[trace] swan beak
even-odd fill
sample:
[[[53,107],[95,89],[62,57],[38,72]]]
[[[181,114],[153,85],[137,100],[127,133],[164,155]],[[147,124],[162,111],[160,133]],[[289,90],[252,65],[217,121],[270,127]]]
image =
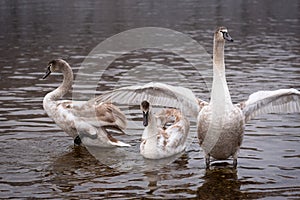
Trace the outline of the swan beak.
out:
[[[143,110],[143,124],[145,127],[148,126],[148,112],[144,112]]]
[[[50,67],[48,67],[46,72],[44,76],[41,78],[43,79],[47,78],[51,73]]]
[[[227,32],[223,32],[223,36],[225,40],[232,42],[234,41],[231,37]]]

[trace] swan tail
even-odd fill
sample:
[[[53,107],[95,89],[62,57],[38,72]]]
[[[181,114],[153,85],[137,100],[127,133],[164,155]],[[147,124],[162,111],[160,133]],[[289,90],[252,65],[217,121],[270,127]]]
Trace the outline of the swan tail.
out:
[[[121,147],[130,147],[131,145],[118,140],[111,135],[110,133],[106,132],[107,136],[109,140],[108,142],[112,145],[114,146]]]
[[[114,142],[110,141],[110,144],[114,146],[121,147],[129,147],[132,145],[119,141]]]

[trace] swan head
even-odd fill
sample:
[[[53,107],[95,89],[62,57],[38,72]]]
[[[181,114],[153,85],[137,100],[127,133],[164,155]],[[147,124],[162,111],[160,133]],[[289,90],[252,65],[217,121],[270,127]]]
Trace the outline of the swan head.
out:
[[[61,71],[64,66],[66,65],[66,61],[65,61],[61,59],[57,59],[53,60],[48,63],[46,72],[44,76],[43,75],[43,79],[47,78],[51,73],[52,72]]]
[[[144,101],[140,104],[142,105],[140,106],[143,113],[143,124],[145,127],[148,126],[149,117],[150,103],[148,101]]]
[[[216,41],[224,42],[226,40],[232,42],[233,42],[233,40],[229,34],[227,28],[225,27],[220,27],[218,28],[217,28],[215,32],[214,37]]]

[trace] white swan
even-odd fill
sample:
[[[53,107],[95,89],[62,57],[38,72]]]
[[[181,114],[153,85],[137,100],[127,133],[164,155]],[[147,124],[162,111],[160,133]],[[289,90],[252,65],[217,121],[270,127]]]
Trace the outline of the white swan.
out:
[[[141,104],[141,109],[143,112],[143,124],[145,127],[142,137],[142,141],[140,145],[140,152],[145,158],[152,159],[159,159],[169,157],[177,154],[183,151],[186,146],[186,142],[189,130],[189,123],[187,119],[176,109],[163,109],[156,117],[152,112],[151,107],[148,101],[143,101]]]
[[[232,156],[233,158],[233,164],[236,168],[238,152],[242,143],[245,127],[245,123],[258,114],[274,112],[300,112],[300,92],[294,89],[284,89],[273,91],[260,91],[252,94],[246,102],[233,105],[226,81],[224,55],[224,50],[225,40],[229,41],[233,41],[225,27],[219,27],[214,34],[213,59],[213,82],[211,94],[211,99],[209,103],[203,103],[198,116],[198,124],[197,126],[199,142],[205,153],[206,163],[208,168],[210,161],[210,157],[220,160],[226,159]]]
[[[105,103],[101,102],[97,103],[89,101],[82,101],[60,100],[72,87],[73,77],[73,73],[71,68],[67,62],[61,59],[49,61],[46,73],[43,78],[44,79],[49,76],[51,72],[59,71],[63,73],[63,82],[59,87],[45,96],[43,102],[43,106],[49,117],[53,119],[58,126],[74,139],[74,143],[78,145],[82,143],[88,146],[108,147],[121,146],[130,146],[130,145],[117,140],[108,133],[106,129],[108,127],[118,129],[122,131],[126,128],[126,117],[117,107],[110,103]]]
[[[206,166],[209,167],[210,161],[210,157],[221,160],[233,157],[233,164],[236,168],[238,152],[242,143],[245,126],[247,122],[259,114],[274,113],[281,113],[300,112],[300,92],[295,89],[281,89],[273,91],[259,91],[250,95],[247,101],[233,105],[226,81],[224,55],[224,50],[225,40],[229,41],[233,41],[225,27],[219,27],[214,34],[213,61],[213,82],[211,94],[211,99],[209,103],[195,97],[193,93],[187,88],[171,86],[159,83],[150,83],[143,86],[131,86],[117,89],[106,93],[96,99],[96,101],[111,100],[117,102],[133,103],[144,98],[151,99],[151,103],[168,106],[180,107],[183,112],[187,112],[198,118],[197,129],[200,146],[201,146],[205,153]]]

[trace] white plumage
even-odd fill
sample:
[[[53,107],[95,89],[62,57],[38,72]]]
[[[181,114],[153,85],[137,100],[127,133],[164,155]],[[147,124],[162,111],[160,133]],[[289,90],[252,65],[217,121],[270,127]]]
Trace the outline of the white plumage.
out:
[[[45,96],[43,102],[43,106],[49,117],[53,119],[58,126],[74,139],[75,144],[80,144],[82,143],[88,146],[106,147],[125,146],[130,146],[129,144],[119,141],[113,137],[107,132],[107,128],[114,128],[123,131],[126,127],[126,117],[117,107],[110,103],[87,101],[82,101],[60,100],[72,87],[73,77],[73,73],[71,68],[68,63],[60,59],[49,62],[46,74],[43,78],[45,78],[52,72],[57,71],[62,72],[64,77],[63,82],[59,87]]]
[[[183,151],[186,147],[186,142],[189,131],[189,122],[178,110],[174,109],[164,109],[159,113],[155,116],[152,112],[149,102],[143,101],[141,105],[141,109],[143,112],[143,123],[145,127],[142,137],[142,141],[140,145],[140,152],[145,158],[152,159],[159,159],[169,157],[177,154]]]
[[[213,82],[212,86],[211,99],[209,103],[195,97],[192,91],[186,88],[171,86],[160,83],[150,83],[143,86],[134,86],[121,88],[107,93],[95,100],[111,100],[116,102],[135,103],[144,99],[149,99],[151,104],[155,104],[180,108],[182,112],[189,114],[193,116],[198,116],[198,122],[197,127],[199,142],[205,153],[207,168],[210,162],[210,157],[221,160],[226,159],[232,156],[234,161],[234,166],[236,166],[238,153],[243,139],[245,123],[260,114],[273,113],[283,113],[300,112],[300,92],[295,89],[281,89],[273,91],[259,91],[250,95],[247,101],[236,104],[232,103],[231,98],[227,84],[225,73],[224,50],[225,40],[229,41],[233,41],[225,27],[219,27],[214,34],[213,61]]]
[[[97,103],[105,101],[112,101],[124,104],[141,104],[139,103],[146,99],[153,105],[172,105],[183,110],[185,114],[191,115],[193,116],[197,116],[199,111],[199,104],[198,106],[199,101],[191,90],[183,87],[177,86],[173,86],[162,83],[154,82],[149,83],[141,86],[139,85],[124,87],[110,91],[105,92],[101,95],[91,100]]]
[[[269,113],[287,113],[296,112],[300,110],[300,102],[299,97],[300,93],[298,90],[291,88],[293,89],[281,89],[273,91],[259,91],[254,93],[249,96],[248,100],[243,103],[240,103],[241,108],[243,111],[245,116],[245,120],[246,122],[250,120],[256,116],[260,114]]]

